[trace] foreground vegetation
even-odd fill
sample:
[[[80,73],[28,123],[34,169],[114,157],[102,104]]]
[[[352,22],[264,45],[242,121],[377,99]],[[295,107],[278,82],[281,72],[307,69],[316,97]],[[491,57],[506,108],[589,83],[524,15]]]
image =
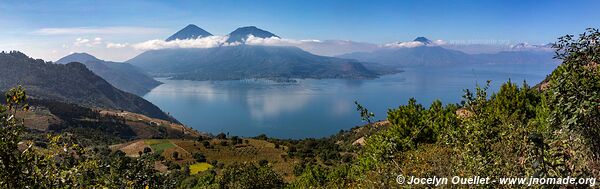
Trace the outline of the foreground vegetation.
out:
[[[327,138],[319,139],[287,140],[269,138],[263,135],[248,139],[222,134],[212,137],[199,136],[196,140],[139,140],[111,147],[78,144],[77,135],[51,134],[46,136],[48,143],[39,145],[22,138],[27,130],[15,112],[28,109],[25,92],[22,88],[11,89],[6,96],[6,106],[0,106],[0,188],[69,188],[92,187],[125,188],[373,188],[390,188],[403,187],[395,182],[399,174],[420,177],[460,175],[464,176],[515,177],[589,177],[600,178],[600,134],[600,31],[593,29],[577,37],[565,35],[556,44],[557,58],[564,61],[545,81],[534,87],[509,81],[503,84],[496,93],[488,94],[488,84],[465,91],[463,103],[445,105],[437,100],[427,107],[410,98],[407,104],[388,111],[385,124],[372,123],[372,112],[357,104],[360,115],[368,124]],[[251,149],[245,157],[240,149]],[[286,171],[278,166],[294,169]],[[497,185],[481,187],[507,187]],[[130,148],[126,147],[133,144],[140,144]]]

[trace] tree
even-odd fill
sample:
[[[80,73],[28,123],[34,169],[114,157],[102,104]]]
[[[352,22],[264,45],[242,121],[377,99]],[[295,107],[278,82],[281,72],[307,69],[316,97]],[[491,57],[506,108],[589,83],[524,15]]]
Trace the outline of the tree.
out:
[[[144,147],[143,152],[145,154],[151,153],[152,151],[150,147]]]
[[[270,167],[266,166],[257,166],[251,163],[237,164],[237,163],[227,167],[223,170],[222,175],[219,180],[219,184],[221,188],[244,188],[251,189],[274,188],[282,188],[284,184],[283,180],[280,175],[273,171]]]
[[[593,164],[598,164],[600,153],[600,116],[600,30],[590,28],[576,38],[572,35],[563,36],[552,46],[557,49],[555,58],[559,59],[563,62],[550,76],[548,95],[548,106],[550,110],[549,121],[552,128],[557,132],[546,136],[550,142],[545,154],[553,154],[554,156],[546,157],[548,166],[553,168],[552,172],[557,176],[585,176],[590,173]],[[569,153],[574,151],[579,153]],[[596,177],[600,174],[596,172]]]
[[[216,137],[219,139],[223,140],[227,138],[226,134],[224,133],[219,133]]]
[[[196,161],[199,162],[206,162],[206,158],[205,155],[199,152],[195,152],[193,156]],[[216,165],[216,163],[212,164],[215,165]]]
[[[269,160],[262,159],[260,161],[259,159],[258,165],[261,166],[267,166],[269,162],[267,161]]]
[[[29,106],[24,103],[27,99],[24,88],[18,87],[9,90],[6,95],[6,106],[0,104],[0,188],[82,188],[86,187],[109,188],[140,188],[144,187],[155,188],[174,188],[178,179],[167,174],[160,174],[154,168],[155,159],[149,155],[143,154],[138,158],[128,158],[121,150],[111,154],[98,150],[89,150],[77,144],[77,139],[68,134],[52,135],[47,135],[46,148],[34,147],[32,142],[25,141],[21,144],[25,129],[23,125],[23,120],[17,117],[17,111],[27,111]]]
[[[355,105],[356,105],[356,109],[360,114],[361,119],[366,122],[370,124],[373,122],[373,119],[375,116],[373,112],[369,112],[369,110],[357,102],[359,101],[354,101]]]

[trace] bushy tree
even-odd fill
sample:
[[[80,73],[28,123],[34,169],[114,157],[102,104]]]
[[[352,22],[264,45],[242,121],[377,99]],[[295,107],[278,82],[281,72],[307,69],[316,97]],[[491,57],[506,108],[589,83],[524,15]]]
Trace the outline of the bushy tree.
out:
[[[553,47],[557,48],[556,57],[564,62],[551,74],[548,90],[548,106],[550,110],[549,121],[554,132],[547,137],[550,142],[546,153],[554,156],[544,156],[549,161],[545,161],[549,168],[548,174],[560,176],[586,176],[595,171],[595,176],[599,176],[598,165],[600,150],[600,115],[600,30],[590,28],[585,33],[581,34],[576,38],[572,35],[561,37]]]
[[[250,163],[238,164],[236,163],[229,166],[224,169],[221,176],[218,181],[220,188],[252,189],[275,188],[282,188],[284,185],[283,178],[275,172],[268,166],[258,166],[254,164]]]

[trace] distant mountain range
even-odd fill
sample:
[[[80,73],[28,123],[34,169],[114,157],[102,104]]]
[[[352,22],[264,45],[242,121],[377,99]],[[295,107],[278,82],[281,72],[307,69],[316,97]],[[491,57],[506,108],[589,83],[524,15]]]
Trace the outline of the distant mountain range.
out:
[[[244,44],[250,35],[260,38],[279,37],[272,33],[253,26],[239,28],[229,34],[228,43],[236,43],[236,45],[227,45],[211,48],[178,48],[154,50],[147,51],[125,62],[139,67],[154,76],[170,77],[174,79],[205,80],[230,80],[256,78],[265,78],[269,79],[284,78],[331,78],[360,79],[375,78],[384,73],[397,72],[393,69],[379,65],[373,65],[366,68],[360,61],[315,55],[296,47],[248,45]]]
[[[251,78],[265,78],[269,79],[286,78],[333,78],[358,79],[375,78],[379,74],[366,68],[359,62],[351,60],[314,55],[295,47],[252,46],[248,45],[239,45],[237,46],[226,46],[214,48],[163,49],[145,52],[126,62],[140,67],[155,75],[172,77],[174,79],[201,80],[233,80]]]
[[[112,85],[121,90],[141,96],[145,94],[157,86],[161,84],[161,82],[155,80],[140,69],[128,63],[124,63],[105,61],[99,59],[87,53],[73,53],[56,61],[56,63],[63,64],[74,62],[82,63],[90,70],[107,81]]]
[[[411,47],[384,48],[370,52],[360,52],[350,53],[338,56],[339,58],[354,59],[363,62],[370,62],[377,63],[389,66],[400,67],[436,67],[455,66],[477,64],[506,64],[510,65],[521,64],[549,64],[557,61],[552,59],[554,54],[550,51],[508,51],[495,53],[481,54],[469,54],[456,50],[447,49],[440,46],[432,45],[432,41],[424,37],[419,37],[414,40],[423,44]]]
[[[47,99],[77,104],[88,107],[105,108],[119,110],[119,109],[142,114],[150,117],[177,122],[176,120],[165,113],[151,103],[136,95],[122,91],[114,87],[91,71],[87,69],[85,65],[80,63],[56,64],[38,59],[33,59],[22,53],[17,51],[0,53],[0,66],[4,72],[0,76],[0,91],[4,91],[21,84],[26,90],[29,97],[41,99]]]

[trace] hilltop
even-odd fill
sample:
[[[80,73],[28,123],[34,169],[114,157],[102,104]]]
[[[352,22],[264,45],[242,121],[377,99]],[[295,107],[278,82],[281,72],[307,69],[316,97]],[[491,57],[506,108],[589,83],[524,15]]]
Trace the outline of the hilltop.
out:
[[[166,39],[166,41],[181,40],[191,39],[195,39],[203,37],[212,36],[212,34],[197,26],[193,24],[189,24],[189,25],[185,27]]]

